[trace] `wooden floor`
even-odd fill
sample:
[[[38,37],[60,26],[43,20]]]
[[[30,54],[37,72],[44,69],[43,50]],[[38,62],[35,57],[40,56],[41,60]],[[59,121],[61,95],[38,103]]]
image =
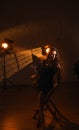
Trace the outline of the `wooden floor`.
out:
[[[38,105],[38,96],[34,88],[31,87],[33,86],[24,85],[26,86],[16,86],[18,87],[11,86],[6,89],[4,89],[0,90],[0,130],[37,130],[36,125],[36,120],[33,120],[32,117],[34,113],[33,109]],[[55,92],[52,97],[52,99],[59,110],[69,121],[69,124],[65,124],[63,128],[63,130],[79,130],[79,94],[79,89],[78,84],[73,84],[63,83],[65,84],[61,84],[61,85]],[[45,114],[45,125],[44,130],[53,130],[53,116],[48,112],[50,111],[46,111]],[[61,130],[61,128],[58,124],[58,122],[55,122],[56,125],[55,126],[54,130]]]

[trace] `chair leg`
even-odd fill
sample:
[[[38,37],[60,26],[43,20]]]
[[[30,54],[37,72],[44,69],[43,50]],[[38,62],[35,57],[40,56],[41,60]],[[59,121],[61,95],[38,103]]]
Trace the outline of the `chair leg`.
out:
[[[44,106],[45,102],[44,99],[45,101],[44,93],[42,92],[40,92],[39,99],[39,109],[35,110],[36,111],[33,117],[33,119],[37,120],[37,128],[41,128],[45,121],[44,120]]]
[[[37,128],[41,128],[44,123],[44,112],[43,111],[39,111],[39,115],[37,123]]]
[[[39,110],[35,110],[35,112],[32,118],[36,120],[37,120],[37,117],[39,113]]]
[[[49,99],[49,103],[51,104],[51,108],[48,103],[45,103],[45,104],[50,112],[54,117],[54,119],[58,122],[61,127],[63,127],[63,125],[66,125],[64,124],[69,122],[68,119],[63,116],[57,108],[51,99]]]

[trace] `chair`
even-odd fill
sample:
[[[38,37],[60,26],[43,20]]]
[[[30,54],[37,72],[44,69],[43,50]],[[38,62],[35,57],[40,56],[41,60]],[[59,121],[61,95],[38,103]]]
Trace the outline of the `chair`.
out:
[[[55,105],[51,98],[52,97],[54,92],[55,92],[56,88],[52,88],[54,89],[51,89],[47,95],[46,94],[44,98],[43,96],[44,99],[44,101],[42,105],[41,103],[39,107],[38,105],[38,108],[34,110],[34,114],[32,118],[35,120],[37,120],[37,128],[42,128],[40,127],[44,126],[45,121],[45,117],[44,112],[46,110],[48,110],[54,118],[54,121],[58,122],[61,128],[62,127],[66,124],[65,123],[69,122],[68,119],[67,119],[63,116]],[[40,99],[41,97],[42,96],[44,95],[40,94]]]

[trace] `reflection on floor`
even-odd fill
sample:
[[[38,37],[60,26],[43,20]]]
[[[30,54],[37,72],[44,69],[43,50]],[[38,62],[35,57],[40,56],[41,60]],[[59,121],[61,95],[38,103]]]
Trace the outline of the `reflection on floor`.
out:
[[[6,89],[4,89],[0,90],[0,130],[37,130],[36,125],[36,121],[32,119],[32,117],[34,113],[33,109],[38,105],[38,95],[35,90],[32,86],[24,85],[26,86],[19,86],[15,87],[11,86]],[[68,123],[64,125],[63,130],[79,130],[79,101],[78,103],[79,95],[79,88],[78,83],[64,83],[60,85],[52,96],[52,99],[59,110],[69,121]],[[45,114],[45,125],[43,129],[44,130],[61,130],[61,128],[59,125],[59,123],[53,121],[53,117],[46,109]],[[54,127],[55,125],[55,129]]]

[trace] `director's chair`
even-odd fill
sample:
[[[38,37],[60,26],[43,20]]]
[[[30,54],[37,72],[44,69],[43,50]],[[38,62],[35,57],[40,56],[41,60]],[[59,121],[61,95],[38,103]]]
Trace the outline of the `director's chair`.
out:
[[[56,88],[53,88],[52,91],[51,89],[47,95],[43,95],[43,93],[40,94],[40,106],[38,106],[38,108],[34,110],[34,114],[32,118],[35,120],[37,120],[37,128],[42,128],[40,127],[44,126],[45,120],[45,116],[44,111],[47,110],[50,112],[54,119],[54,122],[55,120],[58,124],[59,122],[60,127],[62,127],[69,122],[68,119],[65,118],[60,112],[55,105],[51,98]],[[41,103],[42,98],[43,100]]]

